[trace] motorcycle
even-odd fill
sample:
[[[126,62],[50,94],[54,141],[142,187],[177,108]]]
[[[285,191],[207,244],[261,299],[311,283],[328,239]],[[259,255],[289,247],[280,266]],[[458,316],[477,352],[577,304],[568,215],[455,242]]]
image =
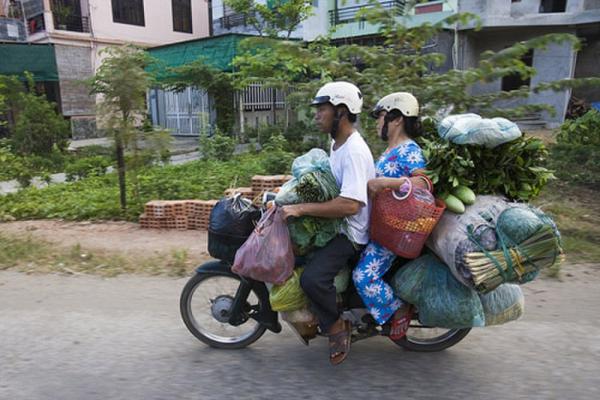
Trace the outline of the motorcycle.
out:
[[[200,265],[184,287],[180,297],[180,310],[183,321],[190,332],[199,340],[212,347],[222,349],[239,349],[247,347],[256,341],[268,330],[279,334],[282,330],[278,313],[271,309],[268,287],[265,283],[240,276],[231,271],[231,263],[225,260],[215,260]],[[405,336],[393,342],[409,351],[424,352],[434,352],[441,351],[455,345],[467,336],[471,328],[449,329],[427,326],[420,323],[417,308]],[[343,318],[351,322],[352,328],[352,342],[378,336],[389,336],[389,325],[379,326],[366,309],[352,282],[349,287],[340,294],[338,304]],[[396,263],[385,276],[388,281],[401,266]],[[304,344],[308,345],[307,337],[300,335],[293,325],[289,325],[300,338]],[[269,201],[269,196],[264,196],[263,204]],[[351,269],[355,266],[351,263],[347,266]]]

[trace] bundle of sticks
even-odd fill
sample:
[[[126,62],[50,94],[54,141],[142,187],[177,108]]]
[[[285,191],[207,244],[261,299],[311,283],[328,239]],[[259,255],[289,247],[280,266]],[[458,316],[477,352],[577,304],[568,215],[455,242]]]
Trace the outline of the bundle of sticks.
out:
[[[479,292],[488,292],[505,282],[519,282],[523,276],[551,266],[563,260],[563,254],[558,237],[550,225],[543,225],[537,232],[528,239],[514,247],[510,247],[505,250],[497,250],[486,253],[474,252],[466,254],[466,265],[472,275],[473,282]]]

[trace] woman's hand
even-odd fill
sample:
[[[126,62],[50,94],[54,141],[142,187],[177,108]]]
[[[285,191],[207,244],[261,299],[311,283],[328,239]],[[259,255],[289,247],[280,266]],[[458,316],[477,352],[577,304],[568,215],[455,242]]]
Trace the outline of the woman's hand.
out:
[[[368,181],[368,194],[370,198],[374,197],[382,190],[386,188],[386,186],[384,180],[380,178],[376,178]]]

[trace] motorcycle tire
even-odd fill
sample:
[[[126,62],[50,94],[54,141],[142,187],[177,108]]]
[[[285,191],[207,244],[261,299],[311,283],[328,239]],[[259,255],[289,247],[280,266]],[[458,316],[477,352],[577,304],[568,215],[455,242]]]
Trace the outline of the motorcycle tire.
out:
[[[180,311],[184,322],[189,331],[199,340],[212,347],[222,349],[242,349],[257,341],[265,332],[267,328],[248,316],[242,325],[234,327],[227,322],[227,306],[231,304],[236,291],[241,281],[236,274],[204,274],[193,275],[183,289],[180,299]],[[198,302],[199,306],[192,305],[195,295],[203,295],[197,291],[212,281],[226,282],[230,289],[221,293],[207,302],[203,301]],[[221,336],[205,326],[215,324],[216,330],[223,331],[228,329],[235,330],[247,324],[253,325],[247,333],[231,337]],[[263,300],[253,289],[251,293],[255,299],[250,301],[255,304],[247,303],[248,312],[258,312],[264,307]],[[199,322],[199,313],[195,314],[193,309],[199,310],[204,304],[210,302],[210,312],[202,323]]]

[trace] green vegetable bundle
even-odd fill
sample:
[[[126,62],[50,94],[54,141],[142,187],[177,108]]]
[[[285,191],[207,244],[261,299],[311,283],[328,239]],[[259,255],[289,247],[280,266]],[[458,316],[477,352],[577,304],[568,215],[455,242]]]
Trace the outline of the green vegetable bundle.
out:
[[[513,200],[519,200],[528,201],[536,197],[549,180],[554,178],[552,172],[543,167],[548,151],[539,139],[522,137],[491,149],[476,145],[459,145],[448,142],[436,136],[430,135],[419,140],[427,162],[427,173],[436,187],[436,191],[440,197],[445,198],[454,193],[459,186],[464,186],[469,188],[477,194],[502,194]]]
[[[305,254],[316,247],[323,247],[340,232],[343,223],[343,219],[333,219],[310,217],[302,217],[291,221],[288,225],[292,241],[295,246],[295,250],[296,254]],[[292,190],[294,190],[299,203],[318,202],[325,202],[333,199],[339,195],[339,189],[336,181],[330,169],[317,168],[304,174],[298,178],[298,182]]]
[[[300,179],[295,189],[298,196],[305,202],[324,202],[332,199],[338,196],[339,192],[336,181],[331,172],[316,171],[303,175]]]

